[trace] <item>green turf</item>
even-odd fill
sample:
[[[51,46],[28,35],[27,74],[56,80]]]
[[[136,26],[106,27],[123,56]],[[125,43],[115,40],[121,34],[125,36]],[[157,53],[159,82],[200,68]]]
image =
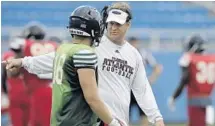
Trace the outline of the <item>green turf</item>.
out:
[[[188,126],[185,124],[167,124],[164,126]],[[132,126],[142,126],[140,125],[129,125]],[[213,125],[209,125],[207,126],[211,126]]]
[[[164,126],[186,126],[186,124],[167,124]],[[130,125],[133,126],[142,126],[140,125]]]

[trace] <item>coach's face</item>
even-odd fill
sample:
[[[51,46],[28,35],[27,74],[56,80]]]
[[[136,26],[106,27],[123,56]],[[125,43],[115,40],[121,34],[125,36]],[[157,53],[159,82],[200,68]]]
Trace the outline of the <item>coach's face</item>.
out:
[[[126,21],[128,14],[120,10],[114,9],[110,11],[106,22],[107,22],[107,35],[112,41],[116,42],[120,41],[124,41],[124,36],[125,38],[126,33],[130,26],[130,22],[126,22]]]

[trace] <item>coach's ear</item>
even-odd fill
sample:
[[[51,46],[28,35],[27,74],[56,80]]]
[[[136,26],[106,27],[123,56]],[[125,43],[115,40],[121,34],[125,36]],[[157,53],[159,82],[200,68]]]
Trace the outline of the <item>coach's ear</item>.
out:
[[[131,21],[129,21],[124,24],[127,26],[127,31],[131,26]]]

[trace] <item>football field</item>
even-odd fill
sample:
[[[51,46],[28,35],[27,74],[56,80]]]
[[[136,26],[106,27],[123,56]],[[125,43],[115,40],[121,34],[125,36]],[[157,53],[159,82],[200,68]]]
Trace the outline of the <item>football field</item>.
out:
[[[167,124],[164,126],[186,126],[186,124]],[[135,125],[130,125],[133,126],[142,126],[137,124]],[[151,126],[153,125],[148,125]]]
[[[185,124],[165,124],[165,126],[188,126]],[[135,125],[129,125],[132,126],[142,126],[137,124]],[[209,125],[207,126],[211,126],[213,125]],[[151,126],[153,125],[148,125]]]

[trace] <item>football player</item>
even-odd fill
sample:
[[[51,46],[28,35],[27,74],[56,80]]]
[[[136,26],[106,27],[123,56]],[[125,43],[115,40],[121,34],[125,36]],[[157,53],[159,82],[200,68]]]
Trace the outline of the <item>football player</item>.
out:
[[[181,79],[178,87],[174,93],[169,100],[169,107],[174,110],[174,105],[175,101],[180,95],[183,89],[186,87],[188,88],[187,92],[188,100],[188,108],[189,126],[206,126],[206,106],[211,105],[212,103],[210,96],[211,93],[215,83],[215,55],[213,54],[205,54],[205,50],[204,45],[205,41],[204,40],[201,36],[197,35],[193,36],[192,36],[188,42],[185,47],[185,52],[181,58],[180,57],[179,63],[182,72],[181,75]]]

